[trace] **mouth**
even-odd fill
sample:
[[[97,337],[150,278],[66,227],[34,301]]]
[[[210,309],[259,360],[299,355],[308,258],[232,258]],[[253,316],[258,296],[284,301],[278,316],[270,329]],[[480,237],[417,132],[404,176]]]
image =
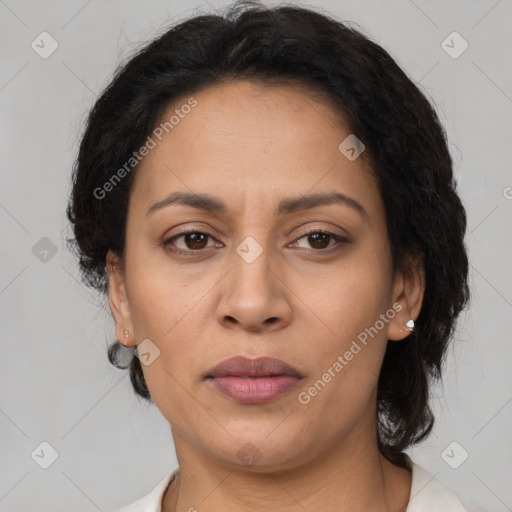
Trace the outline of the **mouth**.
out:
[[[264,357],[252,360],[241,356],[237,356],[224,361],[211,370],[205,375],[204,380],[209,381],[215,390],[239,403],[250,404],[258,404],[270,401],[288,392],[300,382],[303,378],[299,371],[279,359]]]
[[[261,404],[271,401],[288,392],[298,384],[302,379],[298,377],[281,375],[273,375],[271,376],[249,377],[230,376],[224,377],[212,377],[207,379],[212,385],[214,390],[224,395],[241,404]]]
[[[260,357],[256,359],[251,359],[241,356],[236,356],[223,361],[208,372],[204,378],[235,377],[269,377],[280,376],[303,377],[298,370],[281,360],[270,357]]]

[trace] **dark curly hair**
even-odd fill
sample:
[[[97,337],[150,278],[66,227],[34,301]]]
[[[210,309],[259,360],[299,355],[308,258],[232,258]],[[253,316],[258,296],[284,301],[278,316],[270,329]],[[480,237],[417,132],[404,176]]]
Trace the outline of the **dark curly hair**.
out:
[[[87,285],[107,295],[106,254],[110,248],[123,262],[128,199],[136,168],[115,186],[106,200],[99,200],[95,194],[145,141],[171,103],[182,97],[226,80],[247,79],[264,83],[301,83],[322,96],[340,114],[366,146],[363,156],[369,164],[384,202],[394,271],[410,271],[411,255],[419,258],[425,273],[425,291],[421,311],[407,343],[388,342],[378,382],[377,411],[377,438],[380,452],[393,463],[406,467],[402,450],[428,437],[435,420],[429,404],[429,384],[440,379],[447,347],[455,328],[457,317],[469,302],[468,261],[465,244],[466,212],[457,194],[445,132],[431,104],[386,51],[359,30],[326,14],[287,4],[270,9],[255,1],[238,1],[227,8],[224,15],[202,14],[176,24],[121,65],[90,111],[73,171],[72,193],[67,208],[67,217],[73,226],[75,239],[68,239],[69,248],[79,257],[81,278]],[[134,356],[129,364],[132,385],[138,395],[152,402],[138,358]],[[121,344],[116,340],[108,349],[110,363],[123,368],[117,357]]]

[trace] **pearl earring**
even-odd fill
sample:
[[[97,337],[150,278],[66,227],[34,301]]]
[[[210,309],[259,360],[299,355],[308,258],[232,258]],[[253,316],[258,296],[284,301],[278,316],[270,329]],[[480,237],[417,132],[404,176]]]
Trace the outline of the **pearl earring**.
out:
[[[414,330],[415,326],[414,320],[412,319],[411,319],[404,323],[404,324],[409,331],[411,332]],[[403,329],[400,329],[400,332],[403,332]]]

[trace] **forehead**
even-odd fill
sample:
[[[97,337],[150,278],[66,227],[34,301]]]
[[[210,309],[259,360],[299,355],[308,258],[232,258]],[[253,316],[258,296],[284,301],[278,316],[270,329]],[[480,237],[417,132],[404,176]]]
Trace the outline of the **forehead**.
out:
[[[218,84],[191,95],[197,103],[194,108],[179,110],[190,101],[190,96],[184,96],[170,106],[162,117],[163,123],[174,114],[180,114],[179,121],[167,134],[164,130],[162,138],[143,160],[137,170],[133,190],[134,201],[148,209],[155,202],[163,199],[176,190],[195,193],[215,193],[224,197],[226,202],[239,200],[272,202],[279,197],[336,190],[347,195],[360,196],[362,202],[370,202],[379,198],[364,197],[377,193],[372,178],[364,169],[362,157],[350,162],[337,147],[350,133],[350,129],[342,117],[309,88],[298,84],[288,85],[268,85],[246,81],[237,81]]]

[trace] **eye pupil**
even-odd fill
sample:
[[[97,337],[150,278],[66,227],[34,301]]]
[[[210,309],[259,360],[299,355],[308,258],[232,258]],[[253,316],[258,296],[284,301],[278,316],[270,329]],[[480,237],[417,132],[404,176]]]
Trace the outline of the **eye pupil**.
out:
[[[185,236],[187,240],[191,240],[193,245],[196,244],[201,244],[202,241],[203,243],[206,236],[207,235],[200,233],[189,233],[185,235]],[[194,246],[190,247],[190,245],[187,241],[187,246],[189,246],[189,248],[195,248],[195,249],[199,248]],[[199,238],[199,239],[196,238],[200,237]]]
[[[315,244],[319,244],[317,243],[323,244],[327,238],[328,242],[329,241],[330,235],[329,235],[325,233],[317,232],[319,233],[315,233],[309,236],[310,239],[313,239],[313,242],[310,241],[310,243]],[[314,239],[318,237],[322,237],[322,239],[320,240],[316,240]]]

